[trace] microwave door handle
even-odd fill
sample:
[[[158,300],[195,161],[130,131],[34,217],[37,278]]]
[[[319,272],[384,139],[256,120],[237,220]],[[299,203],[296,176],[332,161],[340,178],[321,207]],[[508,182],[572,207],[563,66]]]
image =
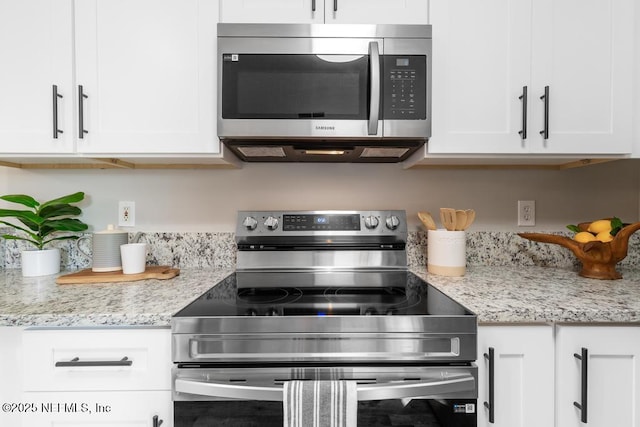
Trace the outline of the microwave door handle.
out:
[[[378,43],[379,42],[373,41],[369,43],[369,67],[371,72],[370,85],[370,101],[368,127],[368,135],[376,135],[378,131],[379,110],[380,104],[380,74],[381,76]]]
[[[473,393],[475,389],[475,378],[470,373],[442,380],[422,382],[402,382],[386,384],[359,384],[357,388],[358,401],[397,399],[425,397],[437,397],[453,393],[468,392]],[[207,382],[193,380],[175,379],[175,392],[218,398],[245,399],[267,401],[283,401],[283,386],[272,387],[225,383]]]

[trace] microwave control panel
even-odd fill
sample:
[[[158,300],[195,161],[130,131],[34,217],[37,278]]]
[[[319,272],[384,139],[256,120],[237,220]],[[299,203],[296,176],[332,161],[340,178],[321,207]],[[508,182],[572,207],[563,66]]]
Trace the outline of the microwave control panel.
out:
[[[426,84],[427,79],[426,72],[426,55],[383,55],[383,85],[384,101],[383,120],[425,120],[427,99]]]

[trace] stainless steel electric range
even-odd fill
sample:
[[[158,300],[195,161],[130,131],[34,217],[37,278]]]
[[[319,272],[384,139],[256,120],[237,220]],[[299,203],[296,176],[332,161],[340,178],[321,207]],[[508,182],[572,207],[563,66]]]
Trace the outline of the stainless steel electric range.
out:
[[[230,425],[282,425],[283,382],[291,380],[321,380],[336,379],[356,381],[358,385],[358,425],[395,425],[393,419],[403,419],[404,425],[437,426],[476,426],[477,372],[476,366],[477,320],[474,314],[409,271],[407,267],[407,227],[405,211],[244,211],[238,213],[236,240],[238,248],[237,271],[218,283],[174,316],[172,322],[174,426],[216,425],[223,420]]]

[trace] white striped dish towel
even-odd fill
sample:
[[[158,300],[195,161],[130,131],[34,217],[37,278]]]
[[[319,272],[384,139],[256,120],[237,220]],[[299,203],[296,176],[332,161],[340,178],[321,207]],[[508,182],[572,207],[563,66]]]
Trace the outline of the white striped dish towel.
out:
[[[284,383],[283,407],[284,411],[284,427],[355,427],[357,423],[357,383],[352,381],[301,381],[293,380]]]

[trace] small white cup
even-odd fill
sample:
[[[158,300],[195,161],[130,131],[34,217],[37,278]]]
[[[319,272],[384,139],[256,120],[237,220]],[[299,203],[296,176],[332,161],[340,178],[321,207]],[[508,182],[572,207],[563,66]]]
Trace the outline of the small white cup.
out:
[[[127,244],[124,244],[120,246],[123,274],[137,274],[145,271],[146,261],[146,243],[131,243]]]

